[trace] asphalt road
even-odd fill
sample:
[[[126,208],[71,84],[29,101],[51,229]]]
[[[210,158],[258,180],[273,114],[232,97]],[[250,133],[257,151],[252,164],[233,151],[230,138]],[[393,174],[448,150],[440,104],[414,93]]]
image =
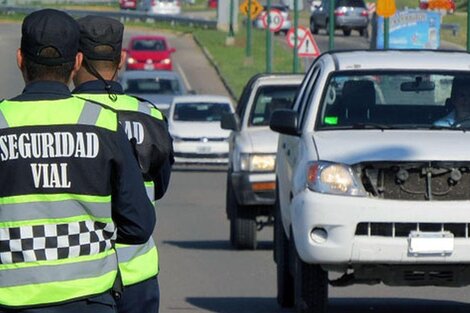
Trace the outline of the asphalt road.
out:
[[[161,312],[275,313],[293,311],[279,309],[276,303],[276,287],[275,267],[272,258],[272,228],[267,228],[259,233],[260,247],[257,251],[233,251],[228,244],[229,225],[224,214],[225,182],[225,173],[220,171],[181,169],[174,171],[168,193],[158,204],[158,224],[154,235],[159,247],[161,263]],[[384,313],[427,313],[470,312],[470,288],[408,288],[356,285],[351,287],[339,288],[330,288],[331,303],[328,310],[333,313],[363,313],[367,312]],[[227,94],[214,71],[193,42],[190,36],[169,35],[170,42],[177,50],[175,57],[177,68],[184,73],[190,88],[200,93]],[[15,53],[19,43],[20,25],[0,24],[0,97],[5,98],[12,97],[23,89],[23,82],[16,67]],[[345,44],[353,45],[359,42],[358,36],[343,39]]]

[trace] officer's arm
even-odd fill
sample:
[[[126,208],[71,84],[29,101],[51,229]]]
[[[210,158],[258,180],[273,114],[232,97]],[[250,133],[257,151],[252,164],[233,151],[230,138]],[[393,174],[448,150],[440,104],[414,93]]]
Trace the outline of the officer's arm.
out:
[[[117,160],[116,169],[114,178],[112,203],[113,205],[113,219],[117,227],[117,243],[135,244],[144,243],[151,237],[156,221],[155,210],[146,193],[143,180],[141,173],[126,135],[121,127],[119,126],[117,136],[119,151],[121,155]]]
[[[174,162],[173,148],[172,139],[169,133],[166,118],[157,118],[150,116],[146,116],[146,135],[143,143],[135,146],[138,152],[141,169],[144,176],[151,179],[155,184],[155,196],[158,201],[165,193],[169,184],[172,166]]]

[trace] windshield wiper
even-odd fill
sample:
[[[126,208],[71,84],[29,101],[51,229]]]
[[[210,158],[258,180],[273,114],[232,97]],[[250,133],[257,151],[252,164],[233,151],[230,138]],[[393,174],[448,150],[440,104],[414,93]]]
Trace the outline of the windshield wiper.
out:
[[[450,126],[436,125],[432,125],[428,127],[430,128],[428,129],[433,130],[453,130],[466,132],[468,129],[461,126],[458,127],[454,126]]]
[[[387,125],[383,124],[371,123],[356,123],[352,125],[353,130],[354,129],[378,129],[382,130],[389,129],[394,129],[394,127]]]

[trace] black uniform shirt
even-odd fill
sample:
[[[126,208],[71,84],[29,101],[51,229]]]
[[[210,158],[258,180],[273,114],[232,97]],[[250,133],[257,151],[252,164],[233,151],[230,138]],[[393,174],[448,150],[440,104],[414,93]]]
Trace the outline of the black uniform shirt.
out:
[[[117,237],[117,242],[121,243],[134,244],[145,243],[152,235],[156,220],[155,212],[152,204],[148,199],[138,165],[133,154],[132,148],[122,127],[118,126],[117,137],[117,143],[121,150],[123,161],[120,165],[121,172],[113,182],[112,205],[112,216],[118,230]],[[38,81],[27,84],[22,93],[10,100],[15,101],[54,100],[64,99],[72,97],[69,89],[66,85],[59,82],[51,81]]]

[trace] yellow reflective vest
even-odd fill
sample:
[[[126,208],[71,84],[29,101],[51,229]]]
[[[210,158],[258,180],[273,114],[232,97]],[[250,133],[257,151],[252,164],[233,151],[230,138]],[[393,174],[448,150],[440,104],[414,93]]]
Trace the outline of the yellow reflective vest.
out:
[[[24,307],[65,302],[106,292],[112,288],[117,275],[117,261],[113,243],[116,237],[116,229],[111,216],[111,178],[114,150],[106,139],[116,135],[118,123],[116,113],[96,104],[71,97],[59,100],[17,101],[2,101],[0,105],[0,305],[10,307]],[[92,183],[88,180],[92,170],[100,173]]]
[[[101,94],[92,94],[80,93],[74,95],[77,97],[101,103],[117,111],[120,122],[127,134],[130,140],[134,138],[138,144],[140,143],[139,136],[147,136],[143,127],[138,127],[139,117],[144,116],[147,120],[152,120],[162,122],[164,117],[159,110],[149,103],[143,102],[131,96],[120,94],[116,95],[116,101],[112,101],[107,93]],[[157,275],[159,271],[158,252],[155,241],[151,238],[145,244],[137,245],[132,245],[116,244],[120,274],[124,286],[132,285],[146,280]],[[146,190],[151,201],[155,204],[154,185],[153,181],[148,178],[144,177]],[[148,160],[139,160],[139,163],[148,162]]]

